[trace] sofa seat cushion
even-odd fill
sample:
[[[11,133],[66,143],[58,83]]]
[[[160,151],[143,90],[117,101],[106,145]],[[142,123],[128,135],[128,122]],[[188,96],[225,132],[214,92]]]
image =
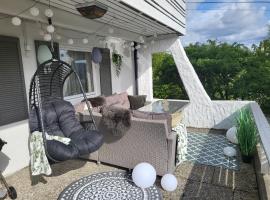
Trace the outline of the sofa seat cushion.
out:
[[[136,118],[152,120],[166,120],[169,132],[171,129],[172,131],[172,118],[171,114],[167,113],[163,113],[147,112],[137,110],[133,110],[132,112],[132,116]]]
[[[109,96],[105,97],[106,101],[106,106],[112,106],[119,107],[123,108],[130,109],[130,103],[129,101],[127,92],[122,92],[124,93],[116,94]]]
[[[146,101],[146,97],[148,96],[144,95],[137,95],[131,96],[133,95],[129,95],[128,98],[130,103],[130,107],[132,110],[136,110],[144,106],[145,106]]]

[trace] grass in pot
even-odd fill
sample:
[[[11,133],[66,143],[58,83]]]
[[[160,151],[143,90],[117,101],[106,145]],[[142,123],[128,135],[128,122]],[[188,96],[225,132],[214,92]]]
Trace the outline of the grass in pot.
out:
[[[245,109],[241,109],[237,118],[236,117],[237,127],[237,139],[238,137],[239,146],[243,162],[247,163],[251,163],[253,159],[255,151],[256,151],[256,146],[258,142],[258,137],[257,128],[252,114],[250,110],[251,109],[246,108]]]

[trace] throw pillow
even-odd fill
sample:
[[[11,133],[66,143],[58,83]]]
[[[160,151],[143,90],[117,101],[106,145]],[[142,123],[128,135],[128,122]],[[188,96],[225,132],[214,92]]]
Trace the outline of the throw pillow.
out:
[[[144,95],[137,95],[133,96],[129,95],[128,98],[130,103],[130,107],[132,110],[136,110],[144,106],[146,101],[146,97],[148,96]]]
[[[96,107],[105,105],[106,101],[105,97],[103,96],[99,96],[97,97],[89,98],[86,100],[90,101],[90,102],[92,106],[92,107]],[[84,101],[85,100],[81,101],[84,102]]]

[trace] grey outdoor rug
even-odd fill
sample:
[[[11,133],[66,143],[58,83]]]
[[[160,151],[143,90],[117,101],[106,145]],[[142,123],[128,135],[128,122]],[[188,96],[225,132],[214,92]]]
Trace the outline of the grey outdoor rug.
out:
[[[189,132],[188,135],[188,146],[186,159],[189,161],[212,166],[220,166],[224,168],[235,170],[239,170],[240,168],[239,159],[237,155],[237,157],[228,159],[228,158],[224,156],[223,149],[223,148],[228,146],[236,148],[237,152],[239,152],[238,149],[237,145],[233,144],[228,141],[224,135],[218,134],[209,134],[197,133]]]
[[[122,171],[116,171],[112,172],[106,172],[94,174],[80,179],[66,187],[64,191],[60,195],[57,200],[121,200],[162,200],[162,195],[158,188],[155,186],[146,189],[142,189],[136,186],[133,182],[130,174],[126,172]]]

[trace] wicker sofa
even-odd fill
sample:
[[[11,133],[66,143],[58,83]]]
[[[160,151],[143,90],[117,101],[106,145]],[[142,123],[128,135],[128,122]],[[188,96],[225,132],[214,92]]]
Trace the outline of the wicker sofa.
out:
[[[134,169],[135,165],[141,162],[147,162],[151,164],[155,167],[157,174],[161,176],[167,173],[172,173],[175,168],[176,139],[176,133],[172,131],[168,124],[167,120],[161,120],[143,119],[132,117],[131,120],[131,128],[122,136],[114,136],[112,133],[103,122],[101,113],[93,112],[95,121],[99,130],[104,136],[104,144],[99,150],[99,151],[90,155],[90,159],[130,169]],[[83,121],[88,120],[89,115],[85,111],[81,120]]]

